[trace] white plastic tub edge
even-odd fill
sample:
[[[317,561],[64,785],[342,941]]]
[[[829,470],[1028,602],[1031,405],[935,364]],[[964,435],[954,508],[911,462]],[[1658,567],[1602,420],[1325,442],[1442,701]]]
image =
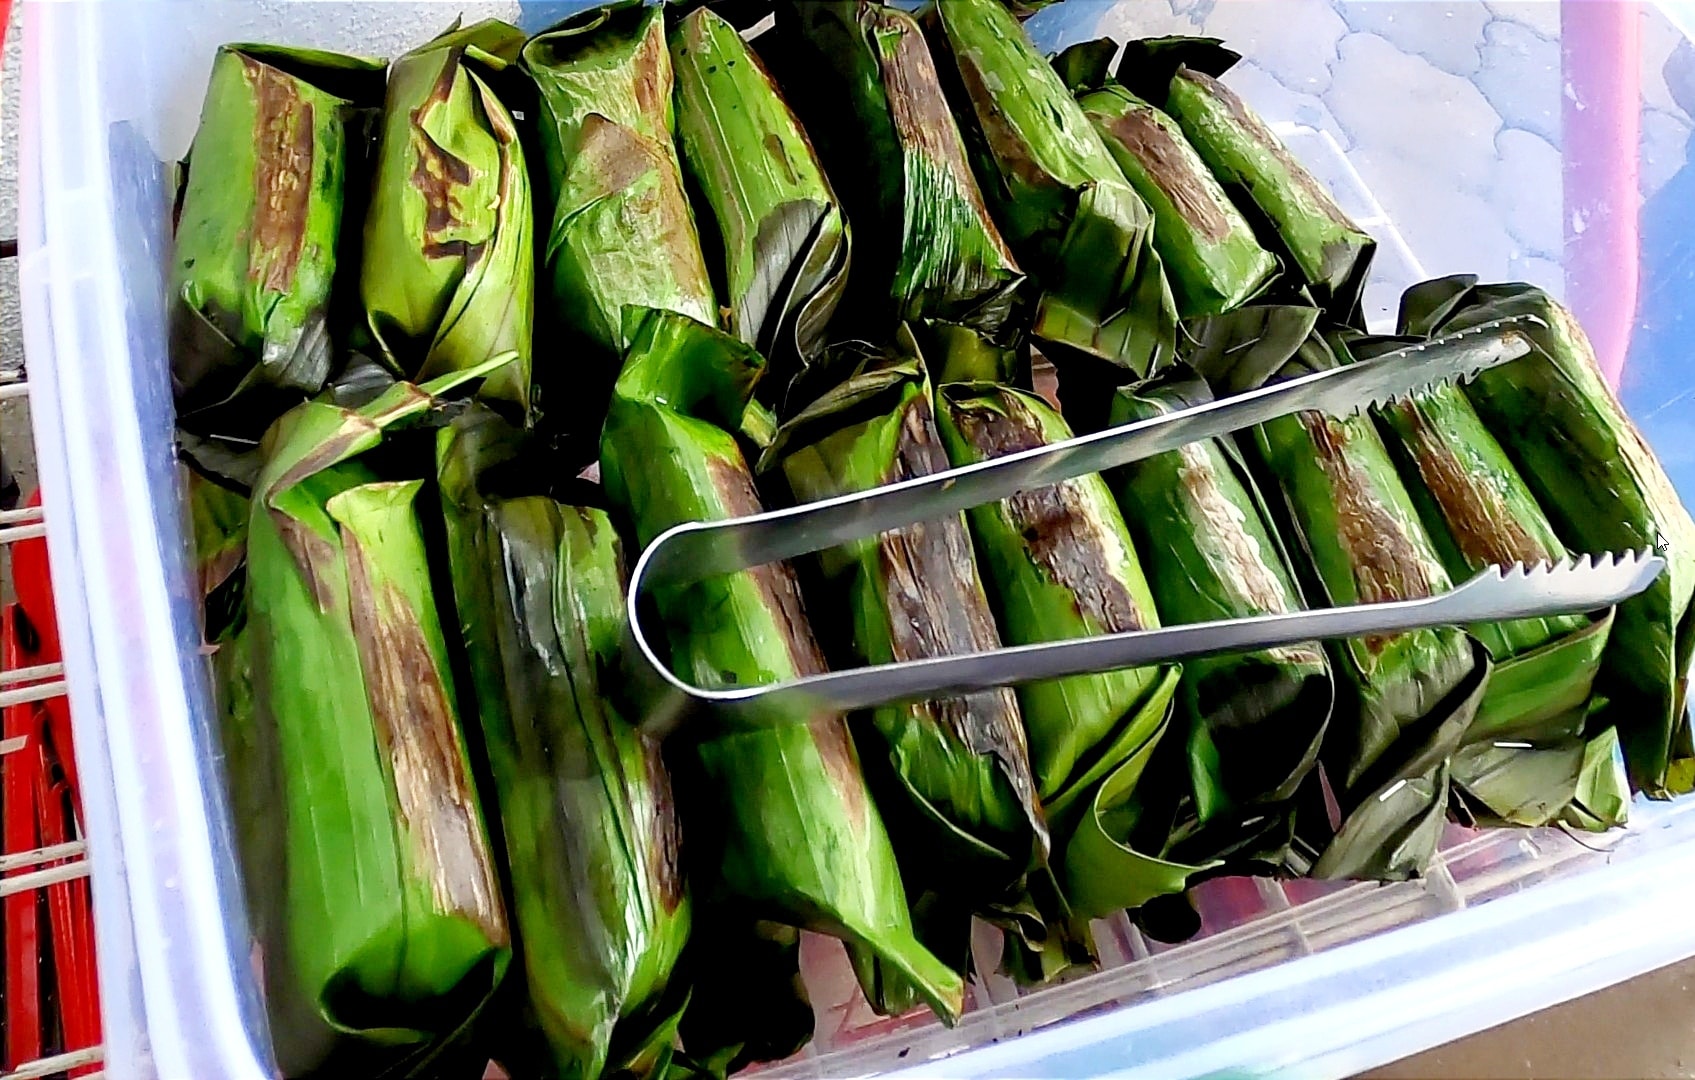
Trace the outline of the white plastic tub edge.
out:
[[[1346,1077],[1609,986],[1695,954],[1695,922],[1687,917],[1689,889],[1695,888],[1695,855],[1686,844],[1663,846],[1650,842],[1619,862],[1334,949],[1183,993],[1047,1028],[896,1072],[902,1078],[1096,1077],[1129,1080],[1205,1077]]]
[[[124,266],[119,197],[136,197],[114,174],[112,117],[103,114],[101,59],[148,5],[30,3],[25,18],[21,279],[40,472],[54,526],[50,533],[92,858],[109,1076],[244,1080],[272,1075],[265,1020],[249,958],[227,812],[218,780],[212,718],[197,691],[196,631],[188,596],[172,595],[165,583],[183,580],[184,524],[154,496],[175,484],[165,369],[160,266]],[[1612,864],[1537,883],[1521,892],[1263,970],[1005,1039],[910,1067],[902,1075],[935,1077],[1216,1076],[1342,1077],[1695,954],[1695,923],[1685,912],[1695,886],[1695,828],[1657,829],[1652,811]],[[1063,987],[1084,1007],[1103,984]],[[984,1032],[1019,1022],[1015,1009],[990,1019]],[[162,237],[165,206],[148,207]],[[851,1050],[828,1061],[853,1063]]]
[[[186,597],[167,596],[166,552],[181,560],[185,539],[179,517],[155,513],[153,493],[176,485],[170,429],[142,430],[140,396],[169,389],[159,369],[152,387],[136,385],[135,374],[163,357],[134,355],[134,291],[149,285],[124,274],[116,238],[110,125],[94,108],[97,65],[75,62],[89,53],[96,5],[32,4],[25,15],[20,278],[41,486],[54,523],[49,540],[90,839],[108,1076],[235,1080],[271,1076],[266,1030],[245,948],[245,922],[213,753],[197,753],[193,741],[210,737],[209,717],[191,717],[186,669],[199,641]],[[170,627],[170,634],[132,632],[141,627]],[[53,192],[56,213],[45,214],[45,192]]]

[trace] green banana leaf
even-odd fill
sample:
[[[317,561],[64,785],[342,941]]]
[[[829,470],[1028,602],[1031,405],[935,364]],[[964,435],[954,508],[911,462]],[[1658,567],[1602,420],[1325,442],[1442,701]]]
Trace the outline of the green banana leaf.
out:
[[[253,692],[259,728],[274,732],[281,785],[280,813],[271,817],[283,837],[287,957],[300,991],[331,1030],[413,1056],[463,1030],[501,980],[510,953],[506,915],[459,723],[454,688],[415,505],[419,481],[384,481],[365,459],[395,425],[418,418],[458,382],[491,372],[490,363],[421,388],[401,383],[359,411],[311,401],[287,413],[269,432],[248,528],[247,592]]]
[[[1552,524],[1460,388],[1446,383],[1376,409],[1374,414],[1427,531],[1452,579],[1462,582],[1489,566],[1549,564],[1568,555]],[[1539,740],[1580,733],[1612,620],[1611,610],[1593,615],[1567,615],[1470,626],[1468,631],[1488,648],[1495,662],[1494,674],[1469,738],[1504,740],[1529,737]],[[1406,344],[1399,339],[1359,339],[1348,344],[1332,343],[1339,355],[1365,358]]]
[[[171,286],[171,363],[179,425],[256,440],[277,416],[321,388],[334,366],[335,346],[330,329],[338,260],[346,254],[349,193],[357,210],[367,165],[364,131],[382,98],[384,62],[307,49],[233,43],[218,50],[196,133],[176,230]]]
[[[1017,700],[1011,690],[1003,689],[957,698],[880,707],[871,713],[868,755],[886,758],[904,805],[878,800],[891,824],[909,888],[921,882],[947,892],[969,892],[972,903],[992,901],[1046,858],[1047,832],[1035,791]],[[997,649],[1002,644],[977,570],[964,516],[899,529],[821,553],[819,609],[847,611],[852,615],[852,663],[878,664]],[[779,464],[796,501],[805,503],[944,471],[949,465],[935,426],[929,384],[909,334],[904,347],[880,365],[862,371],[800,413],[784,427],[761,468]]]
[[[553,304],[571,331],[601,358],[597,370],[581,372],[574,380],[572,394],[587,393],[582,381],[592,382],[596,402],[603,405],[628,342],[622,320],[625,306],[667,308],[712,324],[718,317],[717,307],[673,141],[673,71],[665,36],[665,5],[625,5],[593,10],[531,40],[523,49],[523,65],[539,87],[539,133],[547,182],[544,220],[550,221],[544,256]]]
[[[1348,640],[1331,646],[1332,662],[1345,677],[1348,691],[1340,696],[1323,752],[1326,773],[1346,819],[1313,872],[1316,876],[1404,876],[1419,873],[1433,854],[1445,810],[1448,760],[1477,713],[1489,671],[1489,652],[1458,628],[1435,628]],[[1313,594],[1332,606],[1414,599],[1449,590],[1453,584],[1371,419],[1361,414],[1343,420],[1310,411],[1259,424],[1246,439],[1281,497],[1281,512],[1303,555]],[[1283,378],[1334,366],[1338,360],[1316,334],[1281,372]]]
[[[1162,622],[1176,624],[1287,613],[1304,608],[1278,534],[1269,526],[1264,503],[1233,444],[1208,440],[1137,462],[1111,480],[1144,563]],[[1288,802],[1316,763],[1335,695],[1329,663],[1320,644],[1309,643],[1258,652],[1187,660],[1177,701],[1186,726],[1187,755],[1196,813],[1202,824],[1234,811]],[[1212,396],[1201,379],[1177,366],[1151,381],[1119,390],[1111,414],[1113,424],[1129,423],[1212,402]]]
[[[1343,816],[1308,875],[1316,879],[1400,880],[1422,875],[1434,857],[1448,816],[1452,761],[1474,719],[1490,676],[1490,655],[1481,644],[1462,635],[1461,641],[1470,650],[1472,666],[1446,697],[1425,716],[1404,726],[1400,739],[1381,756],[1350,792],[1335,792]],[[1315,847],[1324,830],[1297,816],[1297,826]]]
[[[1571,826],[1597,832],[1627,824],[1631,792],[1622,749],[1616,729],[1610,726],[1588,740],[1574,798],[1561,815],[1561,820]]]
[[[838,200],[815,155],[811,143],[756,52],[727,21],[705,7],[685,16],[669,34],[675,72],[677,137],[685,168],[710,210],[721,249],[727,326],[734,336],[772,358],[786,381],[798,376],[823,345],[823,334],[845,286],[850,254],[850,232]]]
[[[783,83],[792,89],[829,172],[860,180],[842,189],[843,202],[856,230],[855,265],[843,311],[852,314],[856,333],[882,340],[903,318],[916,324],[931,318],[967,326],[993,340],[1010,338],[1023,275],[986,209],[919,22],[905,11],[868,0],[789,0],[779,8],[779,31],[788,36]]]
[[[240,626],[245,618],[245,573],[247,524],[250,510],[248,497],[185,468],[180,471],[185,484],[196,553],[196,576],[201,600],[203,641],[215,645]]]
[[[1628,821],[1629,790],[1616,730],[1610,727],[1587,739],[1577,735],[1540,746],[1477,741],[1460,749],[1453,758],[1453,786],[1474,818],[1483,823],[1538,827],[1559,821],[1597,833]]]
[[[1128,848],[1124,817],[1113,813],[1129,799],[1146,761],[1165,732],[1182,668],[1171,664],[1031,683],[1019,689],[1033,769],[1052,832],[1056,871],[1062,893],[1077,917],[1097,917],[1140,902],[1150,888],[1146,856]],[[967,516],[1007,645],[1022,645],[1159,626],[1155,602],[1120,512],[1101,476],[1092,474],[970,510]],[[940,387],[937,397],[938,426],[952,465],[963,466],[1072,437],[1063,419],[1037,397],[1002,386],[971,382]],[[1075,836],[1099,833],[1078,846]]]
[[[1536,315],[1546,326],[1525,329],[1539,349],[1534,355],[1483,373],[1465,388],[1468,399],[1505,450],[1570,550],[1591,553],[1656,548],[1667,558],[1668,569],[1647,591],[1619,606],[1596,687],[1611,703],[1596,720],[1618,725],[1633,784],[1659,799],[1695,789],[1695,756],[1686,709],[1686,678],[1695,644],[1695,619],[1690,602],[1695,590],[1695,525],[1659,462],[1604,381],[1591,346],[1572,314],[1542,291],[1527,285],[1480,286],[1470,277],[1431,281],[1409,290],[1402,302],[1401,332],[1420,336],[1449,333],[1516,315]]]
[[[1211,39],[1165,38],[1128,44],[1115,75],[1133,94],[1159,108],[1176,121],[1191,145],[1242,209],[1262,225],[1261,240],[1284,257],[1285,270],[1302,278],[1316,301],[1335,322],[1361,324],[1360,300],[1376,245],[1375,240],[1351,221],[1324,186],[1302,165],[1247,104],[1219,79],[1240,57]]]
[[[368,325],[386,365],[406,377],[431,379],[499,357],[516,357],[482,385],[480,395],[526,414],[530,403],[530,358],[534,288],[533,215],[525,157],[511,113],[494,89],[501,73],[516,60],[525,35],[505,23],[489,19],[466,28],[454,27],[394,62],[388,86],[371,204],[365,223],[361,295]]]
[[[1300,413],[1264,423],[1253,430],[1250,441],[1282,496],[1282,504],[1323,599],[1334,605],[1416,599],[1449,590],[1453,584],[1370,417],[1332,418],[1320,413]],[[1332,732],[1349,749],[1339,778],[1350,789],[1398,736],[1400,728],[1422,716],[1464,678],[1470,666],[1470,651],[1460,630],[1436,628],[1351,640],[1341,646],[1362,696],[1359,730]],[[1314,338],[1284,370],[1285,377],[1335,365],[1335,357],[1320,339]]]
[[[1153,598],[1120,513],[1103,479],[1090,475],[972,509],[967,515],[1007,644],[1016,645],[1157,627],[1159,622]],[[1045,804],[1073,795],[1095,763],[1096,752],[1108,743],[1127,717],[1165,677],[1163,668],[1148,668],[1052,680],[1024,686],[1019,691],[1039,793]],[[938,390],[937,421],[952,466],[965,466],[1072,437],[1062,418],[1035,396],[993,384],[971,383],[945,385]]]
[[[844,719],[826,712],[756,731],[705,736],[689,744],[683,804],[705,900],[716,903],[736,898],[747,914],[832,933],[868,950],[910,980],[936,1012],[949,1022],[958,1017],[963,998],[962,979],[918,943],[889,837],[868,792]],[[614,393],[602,440],[601,472],[610,498],[629,513],[642,544],[680,522],[741,516],[761,509],[750,472],[731,432],[740,424],[742,407],[764,365],[758,354],[736,339],[674,312],[645,311]],[[771,682],[826,670],[806,618],[795,576],[788,564],[769,565],[655,591],[655,605],[669,632],[674,670],[705,686]]]
[[[1183,329],[1186,340],[1182,355],[1184,362],[1204,378],[1216,394],[1234,394],[1257,388],[1278,374],[1316,330],[1321,312],[1309,304],[1269,302],[1252,304],[1218,315],[1185,320]]]
[[[1078,101],[1126,177],[1155,216],[1154,244],[1162,259],[1181,318],[1214,315],[1240,306],[1264,290],[1279,270],[1277,260],[1258,243],[1250,226],[1173,120],[1110,79],[1079,94]]]
[[[999,0],[938,0],[929,18],[932,49],[967,140],[982,188],[1019,260],[1042,290],[1032,328],[1045,355],[1057,363],[1072,361],[1095,378],[1121,383],[1149,374],[1170,360],[1176,341],[1176,307],[1154,242],[1154,219],[1067,88]]]
[[[618,713],[616,677],[624,629],[624,565],[617,535],[607,514],[536,495],[503,495],[484,487],[516,462],[525,445],[498,415],[477,409],[438,433],[438,464],[454,593],[502,825],[524,972],[546,1049],[527,1071],[595,1078],[608,1069],[629,1073],[640,1063],[608,1057],[615,1047],[642,1050],[656,1031],[676,1026],[679,1001],[659,1008],[688,935],[691,917],[679,865],[680,834],[668,775],[657,744]]]

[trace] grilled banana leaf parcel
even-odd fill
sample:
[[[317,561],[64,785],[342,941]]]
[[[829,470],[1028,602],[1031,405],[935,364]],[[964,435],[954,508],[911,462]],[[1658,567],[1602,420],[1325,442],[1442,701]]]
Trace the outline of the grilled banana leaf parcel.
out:
[[[963,981],[916,940],[904,889],[887,833],[867,790],[846,724],[838,714],[785,717],[763,730],[704,736],[688,745],[683,803],[694,867],[706,868],[700,891],[707,902],[739,902],[747,914],[833,933],[870,952],[909,981],[940,1016],[952,1021],[962,1007]],[[737,339],[675,313],[649,310],[639,324],[602,433],[601,475],[612,500],[628,510],[643,544],[677,523],[747,515],[761,509],[750,471],[732,434],[764,361]],[[769,565],[654,591],[656,606],[670,633],[673,667],[684,677],[706,687],[769,682],[822,672],[826,667],[805,616],[794,572],[786,563]]]
[[[1285,269],[1303,280],[1318,303],[1338,322],[1357,322],[1360,298],[1375,250],[1375,240],[1350,219],[1323,185],[1295,157],[1249,105],[1219,79],[1240,57],[1211,39],[1175,38],[1129,43],[1118,66],[1116,76],[1133,93],[1169,114],[1223,186],[1267,227],[1262,239],[1287,256]]]
[[[624,628],[624,566],[617,534],[604,511],[563,505],[544,495],[499,495],[499,471],[520,468],[518,435],[490,411],[473,410],[438,434],[438,463],[454,592],[503,831],[528,997],[547,1049],[524,1071],[593,1078],[607,1071],[639,1071],[640,1062],[610,1055],[613,1047],[637,1052],[668,1025],[674,1029],[685,993],[665,993],[688,935],[691,920],[679,864],[679,829],[660,747],[619,714],[616,675]]]
[[[562,318],[603,357],[602,396],[609,390],[627,342],[622,317],[625,306],[665,308],[711,323],[717,319],[716,303],[673,141],[673,70],[665,38],[665,4],[636,5],[598,9],[536,37],[523,47],[523,65],[539,87],[539,133],[548,184],[541,219],[550,224],[543,251],[552,300]]]
[[[1015,254],[1041,290],[1033,329],[1047,354],[1058,362],[1068,349],[1120,368],[1121,382],[1149,374],[1168,361],[1175,346],[1177,316],[1171,290],[1153,242],[1154,219],[1067,88],[999,0],[938,0],[929,20],[934,54],[970,147],[978,179]]]
[[[677,138],[685,167],[710,210],[720,244],[729,332],[773,359],[789,378],[816,354],[847,279],[850,244],[846,218],[805,133],[757,54],[730,23],[706,7],[687,14],[669,35],[675,73]]]
[[[1233,443],[1208,440],[1134,463],[1113,479],[1114,488],[1147,572],[1162,622],[1178,624],[1289,613],[1304,607],[1280,539],[1268,522],[1265,506]],[[1316,763],[1334,699],[1330,665],[1320,644],[1307,644],[1186,661],[1178,694],[1179,714],[1186,722],[1187,756],[1196,815],[1203,826],[1234,815],[1247,819],[1266,805],[1288,802]],[[1148,382],[1119,390],[1111,412],[1114,424],[1134,422],[1209,403],[1213,399],[1204,382],[1179,366]]]
[[[516,357],[482,385],[480,395],[520,413],[529,410],[533,290],[532,207],[525,158],[511,113],[495,91],[502,72],[517,60],[525,35],[503,22],[488,20],[463,29],[456,26],[394,62],[387,91],[374,187],[365,227],[361,293],[368,325],[385,363],[407,378],[431,379],[503,356]]]
[[[382,101],[384,62],[313,50],[234,44],[218,50],[196,133],[177,226],[171,286],[172,378],[180,425],[257,439],[277,416],[321,388],[334,366],[334,347],[329,327],[337,264],[343,248],[348,193],[361,191],[365,182],[364,128]]]
[[[1133,796],[1135,783],[1165,729],[1181,671],[1175,664],[1034,682],[1018,689],[1038,791],[1050,818],[1060,881],[1076,915],[1097,918],[1147,899],[1146,858],[1128,847],[1115,815]],[[967,515],[1007,645],[1023,645],[1159,626],[1155,603],[1121,515],[1103,478],[1088,475],[970,510]],[[968,465],[1069,438],[1071,433],[1057,413],[1035,396],[994,384],[961,382],[938,390],[938,425],[952,465]]]
[[[1480,417],[1504,448],[1568,548],[1589,553],[1656,548],[1667,558],[1668,568],[1646,592],[1618,606],[1596,689],[1612,703],[1600,719],[1618,726],[1633,784],[1659,798],[1695,788],[1695,757],[1686,710],[1686,679],[1695,645],[1695,622],[1690,603],[1695,587],[1695,525],[1661,465],[1604,380],[1589,341],[1571,313],[1540,290],[1526,285],[1477,286],[1473,278],[1449,278],[1414,287],[1402,300],[1402,332],[1418,335],[1449,333],[1516,315],[1537,316],[1545,326],[1525,329],[1540,349],[1536,354],[1481,374],[1465,391]]]
[[[1529,746],[1490,740],[1472,741],[1458,751],[1453,758],[1455,793],[1465,814],[1482,823],[1538,827],[1557,822],[1597,833],[1627,823],[1631,793],[1615,727],[1605,727],[1591,737],[1575,736]]]
[[[1259,244],[1248,221],[1241,215],[1174,120],[1114,82],[1081,95],[1079,102],[1129,181],[1154,214],[1154,238],[1182,318],[1212,315],[1236,308],[1264,290],[1278,270],[1277,260]]]
[[[1569,553],[1517,470],[1459,387],[1443,384],[1375,410],[1378,422],[1424,525],[1453,581],[1463,581],[1487,567],[1555,563]],[[1469,632],[1488,648],[1495,662],[1489,688],[1467,740],[1531,740],[1539,744],[1581,734],[1595,678],[1612,623],[1611,611],[1595,616],[1580,614],[1474,625]],[[1404,341],[1390,339],[1333,346],[1360,359],[1404,345]]]
[[[964,899],[966,909],[998,901],[1047,855],[1047,827],[1038,804],[1017,700],[1009,688],[954,698],[878,707],[868,719],[876,737],[860,745],[886,759],[901,805],[883,804],[910,889],[923,886]],[[822,553],[818,559],[829,608],[852,613],[851,653],[856,664],[882,664],[1000,648],[1000,639],[978,571],[963,515],[888,532]],[[811,502],[944,471],[949,465],[935,426],[930,387],[909,335],[902,353],[860,372],[801,412],[784,429],[766,459],[780,466],[797,502]]]
[[[1420,873],[1436,849],[1446,809],[1450,758],[1474,718],[1489,671],[1488,651],[1457,628],[1435,628],[1348,640],[1332,647],[1332,661],[1346,680],[1326,741],[1323,763],[1345,819],[1313,870],[1314,877],[1400,878]],[[1248,438],[1281,496],[1282,509],[1302,552],[1317,596],[1332,606],[1415,599],[1445,591],[1453,585],[1369,415],[1341,419],[1306,411],[1262,424]],[[1284,378],[1333,366],[1337,361],[1322,339],[1314,336],[1283,370]]]
[[[1007,334],[1023,276],[987,210],[919,23],[908,12],[868,0],[790,0],[779,7],[779,26],[791,43],[792,85],[825,164],[834,175],[860,178],[840,192],[855,228],[856,249],[847,302],[861,334],[881,340],[901,320],[939,319],[966,325],[993,339]]]
[[[366,460],[390,426],[427,411],[452,378],[425,389],[401,383],[359,411],[312,401],[289,412],[269,431],[248,529],[247,602],[257,723],[274,732],[280,776],[288,951],[300,989],[330,1027],[388,1047],[417,1047],[459,1028],[497,985],[509,957],[509,931],[498,878],[470,770],[415,502],[421,483],[382,480]]]

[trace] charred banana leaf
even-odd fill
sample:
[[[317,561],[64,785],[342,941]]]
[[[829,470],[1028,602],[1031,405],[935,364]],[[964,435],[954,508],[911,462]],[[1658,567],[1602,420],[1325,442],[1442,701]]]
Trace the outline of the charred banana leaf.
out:
[[[915,910],[934,914],[940,937],[967,938],[970,913],[989,915],[1019,904],[1028,872],[1046,864],[1047,826],[1038,802],[1016,696],[1007,688],[960,697],[877,708],[860,731],[868,775],[890,828]],[[881,664],[999,648],[1001,642],[976,565],[967,526],[963,516],[905,527],[820,554],[819,578],[828,609],[852,612],[851,640],[844,650],[855,664]],[[909,332],[895,352],[881,356],[795,417],[765,459],[780,464],[796,501],[811,502],[944,471],[949,465],[935,426],[930,387]],[[884,995],[886,1011],[900,1011],[898,997]]]
[[[815,356],[846,281],[850,246],[847,221],[806,135],[756,52],[725,19],[703,7],[685,16],[669,35],[675,73],[677,137],[686,169],[710,209],[722,251],[722,268],[729,332],[773,359],[790,379]]]
[[[1345,819],[1312,872],[1317,877],[1398,878],[1420,874],[1434,853],[1447,806],[1449,761],[1475,717],[1489,671],[1489,653],[1460,629],[1438,628],[1348,640],[1332,647],[1332,661],[1347,680],[1326,740],[1323,763]],[[1271,421],[1254,429],[1248,440],[1281,495],[1281,507],[1304,556],[1315,596],[1333,606],[1423,598],[1451,588],[1452,583],[1369,415],[1340,419],[1309,411]],[[1337,360],[1316,335],[1284,369],[1284,377],[1333,366]]]
[[[1151,210],[1155,221],[1154,238],[1182,318],[1212,315],[1236,308],[1265,289],[1279,269],[1276,259],[1259,244],[1248,221],[1242,216],[1174,120],[1114,82],[1081,95],[1079,102],[1129,181]]]
[[[1150,894],[1147,856],[1129,848],[1124,810],[1153,750],[1165,731],[1182,668],[1165,665],[1033,683],[1018,689],[1038,791],[1052,826],[1060,884],[1076,915],[1093,919],[1141,902]],[[1154,600],[1121,514],[1101,476],[1086,476],[973,509],[967,515],[1007,645],[1023,645],[1159,626]],[[1064,421],[1039,398],[1002,386],[981,383],[944,385],[938,392],[938,425],[952,465],[964,466],[1071,437]]]
[[[739,902],[747,913],[835,934],[866,950],[908,979],[938,1014],[951,1021],[961,1010],[964,983],[915,939],[905,894],[888,835],[870,797],[844,720],[838,715],[822,713],[756,731],[700,739],[686,752],[692,785],[684,802],[697,867],[710,868],[702,888],[708,902]],[[739,426],[745,401],[764,365],[758,354],[734,338],[672,312],[645,312],[614,394],[602,441],[601,472],[611,499],[628,510],[643,544],[676,523],[746,515],[761,509],[750,471],[731,432]],[[655,602],[670,631],[673,666],[687,678],[706,686],[768,682],[822,672],[826,667],[805,616],[794,572],[785,563],[768,565],[656,592]]]
[[[515,357],[483,384],[479,394],[519,412],[528,412],[533,296],[532,206],[524,155],[510,110],[495,92],[501,73],[516,61],[525,36],[513,26],[490,19],[463,29],[454,27],[393,63],[385,104],[374,189],[365,226],[361,292],[367,323],[385,362],[404,377],[431,379],[502,357]]]
[[[533,38],[523,49],[524,66],[539,87],[541,141],[547,179],[545,264],[558,314],[602,356],[605,372],[598,397],[608,392],[627,343],[622,320],[625,306],[664,308],[714,324],[717,308],[673,141],[673,70],[665,38],[665,4],[603,8]]]
[[[1358,322],[1360,298],[1376,246],[1373,237],[1355,225],[1330,194],[1240,97],[1218,79],[1241,57],[1212,39],[1174,38],[1129,43],[1119,65],[1116,78],[1133,93],[1161,109],[1179,125],[1191,145],[1241,207],[1266,225],[1261,238],[1286,254],[1285,269],[1303,279],[1315,300],[1338,322]]]
[[[963,324],[994,340],[1007,337],[1022,274],[987,211],[919,23],[905,11],[868,0],[790,0],[779,8],[780,29],[790,37],[794,86],[826,165],[836,175],[864,178],[842,190],[843,200],[856,229],[857,247],[848,303],[862,335],[870,327],[892,331],[898,321],[942,320]],[[885,330],[868,334],[882,341]]]
[[[1612,704],[1597,720],[1617,723],[1633,783],[1654,797],[1666,797],[1695,788],[1695,757],[1686,710],[1686,676],[1695,647],[1695,622],[1690,603],[1695,587],[1695,525],[1656,457],[1604,380],[1589,340],[1570,312],[1540,290],[1524,285],[1477,286],[1473,278],[1448,278],[1415,287],[1402,300],[1402,332],[1421,335],[1453,332],[1513,315],[1537,315],[1547,327],[1529,329],[1539,353],[1485,373],[1466,388],[1467,397],[1507,453],[1568,548],[1588,553],[1654,548],[1666,557],[1669,568],[1647,591],[1618,607],[1597,688]]]
[[[1452,579],[1463,580],[1492,565],[1553,563],[1569,553],[1519,473],[1458,386],[1441,385],[1376,410],[1378,421],[1425,527]],[[1581,734],[1594,681],[1613,621],[1610,611],[1595,617],[1581,614],[1469,626],[1468,630],[1488,648],[1495,662],[1490,685],[1467,740],[1531,741],[1540,744]],[[1362,359],[1406,343],[1392,339],[1332,344],[1336,350]]]
[[[247,595],[253,694],[260,726],[275,733],[281,790],[280,828],[285,854],[287,954],[301,991],[330,1029],[398,1050],[418,1048],[460,1028],[495,988],[509,959],[509,927],[470,769],[415,504],[420,482],[383,481],[365,460],[390,426],[425,412],[455,379],[423,388],[401,383],[359,411],[313,402],[292,409],[267,434],[265,461],[254,494],[248,532]]]
[[[524,444],[491,412],[477,409],[438,434],[438,463],[454,592],[500,815],[529,997],[547,1049],[528,1071],[593,1078],[608,1070],[640,1074],[643,1063],[626,1055],[645,1049],[656,1032],[675,1028],[683,993],[665,993],[689,932],[690,915],[679,862],[680,838],[669,778],[656,743],[619,715],[616,675],[624,625],[624,567],[617,533],[603,511],[563,505],[544,495],[500,495],[499,472],[512,469]]]
[[[1154,240],[1153,216],[1136,193],[1068,89],[999,0],[938,0],[930,19],[934,51],[972,153],[978,178],[1015,253],[1042,290],[1033,328],[1046,353],[1057,362],[1073,352],[1113,366],[1118,384],[1149,374],[1169,360],[1175,345],[1177,313]]]
[[[277,416],[321,388],[333,368],[335,347],[329,327],[338,259],[343,253],[347,197],[365,184],[365,126],[382,100],[384,62],[313,50],[237,44],[221,47],[214,63],[194,143],[176,231],[172,277],[171,342],[172,380],[180,424],[196,430],[257,439]]]
[[[1289,613],[1304,607],[1280,539],[1268,522],[1266,507],[1233,442],[1201,441],[1129,466],[1112,482],[1147,572],[1162,622],[1176,624]],[[1266,806],[1289,802],[1316,762],[1335,698],[1330,666],[1319,643],[1307,643],[1283,648],[1185,661],[1178,710],[1186,722],[1187,758],[1196,815],[1202,826],[1233,817],[1245,820],[1263,815]],[[1204,382],[1180,366],[1149,382],[1118,391],[1111,418],[1118,425],[1206,404],[1213,399]]]

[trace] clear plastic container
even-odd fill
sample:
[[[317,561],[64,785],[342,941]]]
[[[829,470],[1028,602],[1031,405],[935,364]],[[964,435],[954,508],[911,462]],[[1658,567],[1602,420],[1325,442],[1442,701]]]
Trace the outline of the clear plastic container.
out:
[[[110,1075],[232,1080],[272,1074],[190,590],[187,538],[172,455],[164,293],[171,162],[188,149],[214,47],[228,40],[273,40],[394,55],[458,15],[502,14],[535,29],[576,4],[254,3],[30,3],[25,18],[21,272],[34,416],[90,836]],[[1384,242],[1367,304],[1378,326],[1390,321],[1401,288],[1425,276],[1462,271],[1539,283],[1572,302],[1687,499],[1695,499],[1695,371],[1684,358],[1695,324],[1695,167],[1687,164],[1695,91],[1695,20],[1687,4],[1305,0],[1067,0],[1030,24],[1045,48],[1099,34],[1217,34],[1248,57],[1229,78]],[[1221,880],[1202,889],[1203,934],[1181,947],[1152,944],[1121,919],[1098,927],[1105,971],[1025,996],[994,975],[973,983],[969,1016],[950,1032],[921,1017],[879,1021],[859,1001],[838,945],[809,937],[804,952],[819,1018],[816,1044],[777,1074],[832,1076],[901,1071],[943,1076],[1345,1075],[1695,954],[1695,802],[1634,806],[1630,829],[1603,837],[1451,829],[1442,859],[1424,882],[1387,886]]]

